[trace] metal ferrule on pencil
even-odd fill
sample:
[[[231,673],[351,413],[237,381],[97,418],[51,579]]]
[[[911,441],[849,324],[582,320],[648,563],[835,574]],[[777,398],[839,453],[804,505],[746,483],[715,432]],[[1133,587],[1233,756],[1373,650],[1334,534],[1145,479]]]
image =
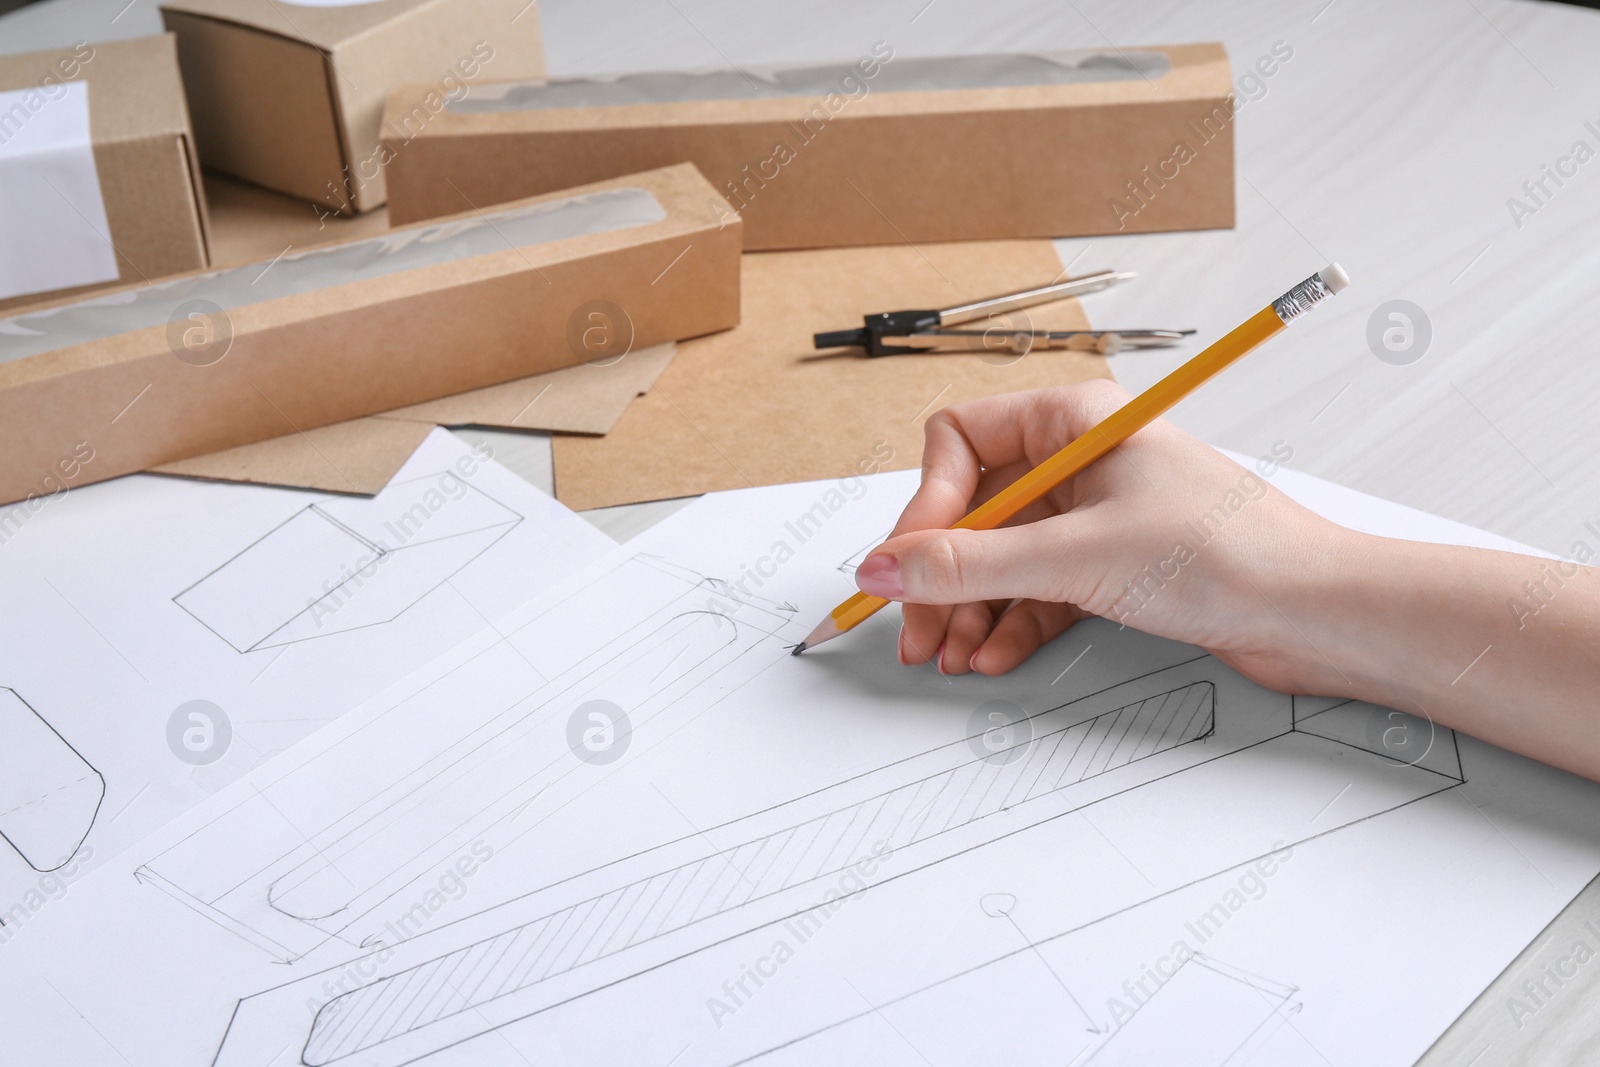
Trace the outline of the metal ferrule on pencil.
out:
[[[1327,299],[1334,295],[1335,290],[1331,289],[1319,272],[1300,282],[1273,302],[1272,307],[1282,322],[1286,325]]]

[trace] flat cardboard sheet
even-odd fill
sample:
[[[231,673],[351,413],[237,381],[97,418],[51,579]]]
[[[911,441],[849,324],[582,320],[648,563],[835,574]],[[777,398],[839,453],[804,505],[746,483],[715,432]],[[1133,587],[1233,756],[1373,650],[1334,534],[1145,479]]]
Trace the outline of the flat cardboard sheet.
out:
[[[1061,263],[1049,241],[1011,241],[745,254],[742,260],[743,318],[737,329],[679,344],[678,355],[648,395],[636,401],[605,438],[559,437],[553,442],[557,497],[577,510],[751,486],[838,477],[874,470],[913,468],[920,463],[924,417],[941,406],[999,393],[1112,376],[1103,357],[1079,352],[1036,352],[1020,357],[987,353],[929,354],[868,359],[849,351],[817,352],[811,346],[814,332],[859,325],[865,313],[915,307],[940,307],[1048,283],[1062,274]],[[1058,329],[1087,328],[1088,322],[1078,301],[1069,300],[1028,310],[1033,325]]]
[[[632,351],[615,363],[600,365],[584,364],[366,417],[279,437],[161,466],[157,472],[227,481],[320,489],[335,492],[373,494],[384,488],[434,425],[473,425],[522,430],[534,429],[589,434],[608,433],[634,399],[648,391],[673,357],[673,343]]]

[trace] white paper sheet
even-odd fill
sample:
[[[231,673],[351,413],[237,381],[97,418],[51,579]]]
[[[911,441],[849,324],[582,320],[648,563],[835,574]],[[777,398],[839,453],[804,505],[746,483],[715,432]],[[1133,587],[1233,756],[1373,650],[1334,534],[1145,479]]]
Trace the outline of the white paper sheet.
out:
[[[91,143],[88,84],[81,80],[0,93],[0,232],[0,299],[116,280],[119,275]]]
[[[1195,650],[1091,620],[1003,679],[951,678],[894,664],[891,614],[805,658],[785,650],[849,589],[848,566],[893,522],[915,474],[711,495],[252,773],[77,885],[1,949],[0,1023],[22,1061],[149,1064],[902,1063],[1409,1064],[1600,867],[1600,788],[1382,708],[1271,694]],[[1388,506],[1360,503],[1375,524]]]
[[[435,430],[377,498],[362,498],[148,476],[127,477],[45,499],[35,513],[20,505],[0,511],[0,898],[8,906],[110,858],[192,805],[612,548],[612,543],[560,504],[442,430]],[[0,915],[0,939],[26,919]]]

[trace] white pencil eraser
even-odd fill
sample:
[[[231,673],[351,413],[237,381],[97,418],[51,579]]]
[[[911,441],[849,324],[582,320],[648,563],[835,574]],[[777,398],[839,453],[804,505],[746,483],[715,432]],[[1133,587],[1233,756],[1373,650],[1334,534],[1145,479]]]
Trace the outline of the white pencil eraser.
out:
[[[1331,293],[1336,294],[1340,292],[1350,284],[1350,280],[1343,268],[1336,263],[1332,263],[1318,272],[1323,283]]]

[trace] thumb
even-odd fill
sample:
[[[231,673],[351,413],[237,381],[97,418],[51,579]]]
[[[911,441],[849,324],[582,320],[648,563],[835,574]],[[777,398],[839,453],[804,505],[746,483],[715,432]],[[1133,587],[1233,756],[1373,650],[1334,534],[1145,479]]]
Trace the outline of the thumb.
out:
[[[1023,598],[1059,602],[1071,602],[1084,574],[1083,556],[1073,548],[1086,542],[1086,517],[1070,512],[1023,525],[988,531],[954,530],[925,530],[906,533],[890,539],[868,556],[857,568],[857,584],[864,592],[897,601],[922,604],[959,604],[986,600]]]

